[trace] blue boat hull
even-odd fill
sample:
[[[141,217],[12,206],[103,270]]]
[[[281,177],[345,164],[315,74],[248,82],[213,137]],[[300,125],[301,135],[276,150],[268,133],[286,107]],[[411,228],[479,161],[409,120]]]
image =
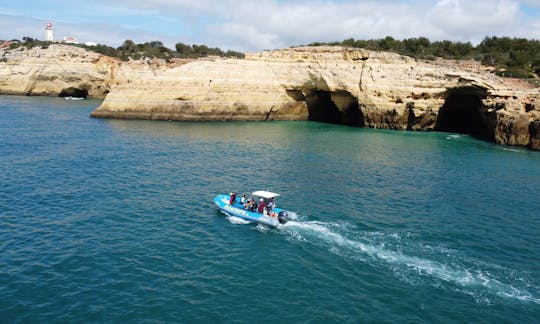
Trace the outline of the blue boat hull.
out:
[[[240,204],[238,197],[233,205],[229,205],[230,195],[219,195],[214,198],[214,203],[217,207],[219,209],[225,213],[242,219],[255,222],[269,226],[273,227],[277,227],[279,225],[279,221],[277,217],[271,217],[271,216],[249,211],[244,210],[242,204]],[[275,208],[272,210],[278,213],[283,209],[278,208]]]

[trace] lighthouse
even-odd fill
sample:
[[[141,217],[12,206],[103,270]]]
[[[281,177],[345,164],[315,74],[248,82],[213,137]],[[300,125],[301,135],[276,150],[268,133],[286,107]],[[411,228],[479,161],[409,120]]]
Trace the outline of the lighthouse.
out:
[[[51,22],[50,21],[46,23],[45,33],[46,41],[48,41],[52,42],[53,40],[53,27]]]

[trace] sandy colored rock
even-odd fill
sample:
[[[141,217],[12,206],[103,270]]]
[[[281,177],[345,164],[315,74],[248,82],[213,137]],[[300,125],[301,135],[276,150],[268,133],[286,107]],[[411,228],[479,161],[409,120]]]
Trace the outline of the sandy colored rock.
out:
[[[472,61],[452,61],[446,60],[422,61],[392,53],[337,47],[302,47],[248,54],[245,59],[208,58],[196,60],[147,60],[123,62],[77,48],[53,44],[47,49],[0,52],[5,61],[0,64],[0,93],[58,95],[66,88],[87,89],[89,97],[106,97],[101,106],[91,114],[95,117],[204,121],[251,120],[314,120],[377,128],[430,131],[434,130],[467,133],[496,143],[523,146],[538,150],[540,113],[538,106],[539,89],[530,87],[527,82],[500,78],[489,72],[489,68]]]

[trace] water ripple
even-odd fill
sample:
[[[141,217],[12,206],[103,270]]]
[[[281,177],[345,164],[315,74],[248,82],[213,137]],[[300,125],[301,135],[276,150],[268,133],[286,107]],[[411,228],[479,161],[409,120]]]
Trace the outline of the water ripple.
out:
[[[324,322],[358,322],[534,322],[538,316],[540,247],[537,186],[540,175],[540,157],[532,152],[513,152],[466,137],[434,133],[390,132],[302,122],[251,123],[185,123],[92,119],[87,116],[100,102],[88,101],[73,103],[60,99],[0,96],[0,185],[0,311],[2,322]],[[282,194],[277,204],[300,213],[299,220],[275,230],[243,222],[217,212],[211,202],[216,193],[249,191],[268,188]]]

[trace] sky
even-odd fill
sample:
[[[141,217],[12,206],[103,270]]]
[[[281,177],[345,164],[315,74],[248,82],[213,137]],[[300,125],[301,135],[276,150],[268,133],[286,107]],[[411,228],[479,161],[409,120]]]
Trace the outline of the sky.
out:
[[[53,24],[55,41],[67,36],[75,37],[82,42],[93,42],[118,47],[128,38],[137,43],[159,40],[172,49],[177,42],[188,44],[202,44],[223,49],[247,52],[284,48],[318,42],[341,41],[348,38],[369,39],[391,36],[397,39],[423,36],[433,40],[469,41],[477,45],[485,36],[504,36],[540,39],[540,0],[355,0],[153,0],[71,0],[67,1],[49,0],[0,0],[0,40],[21,39],[25,36],[45,40],[45,25],[49,20]]]

